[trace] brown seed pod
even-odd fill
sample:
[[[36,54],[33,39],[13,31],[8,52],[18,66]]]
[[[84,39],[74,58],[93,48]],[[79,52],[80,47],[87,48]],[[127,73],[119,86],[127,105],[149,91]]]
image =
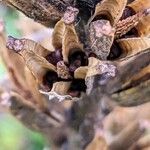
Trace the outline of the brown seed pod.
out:
[[[103,0],[102,2],[97,4],[96,7],[95,12],[91,19],[90,18],[90,22],[93,21],[103,19],[109,20],[112,26],[114,26],[119,20],[122,15],[123,11],[124,10],[127,3],[127,0]]]
[[[134,0],[133,2],[128,5],[128,7],[130,7],[136,12],[137,12],[150,8],[150,1],[148,0]]]
[[[10,51],[10,53],[6,47],[6,41],[7,39],[5,35],[6,35],[5,30],[4,23],[1,19],[0,21],[0,44],[1,42],[0,47],[0,54],[2,59],[6,66],[6,68],[9,74],[9,76],[15,86],[15,88],[17,88],[22,95],[23,96],[27,96],[28,98],[28,92],[27,85],[25,81],[24,70],[25,64],[22,58],[13,52]],[[21,69],[18,69],[19,68]]]
[[[55,49],[62,49],[62,40],[64,35],[65,27],[64,21],[61,19],[62,20],[58,21],[54,28],[53,34],[52,37],[52,44]]]
[[[26,48],[24,47],[25,41],[23,40],[19,40],[12,37],[11,36],[8,40],[7,45],[8,49],[12,50],[17,53],[18,53],[23,57],[25,62],[27,66],[33,74],[38,82],[38,83],[46,85],[48,84],[49,87],[52,87],[53,81],[58,79],[57,78],[56,67],[49,63],[47,60],[40,56],[34,53],[34,52],[30,50],[29,51],[27,46]],[[50,76],[51,74],[51,78],[50,80]]]
[[[126,38],[117,40],[117,41],[119,45],[122,50],[122,53],[121,57],[130,56],[136,55],[137,54],[148,49],[149,47],[150,49],[150,39],[146,37],[142,37],[144,38]]]
[[[83,47],[80,43],[76,32],[74,26],[75,25],[66,25],[65,30],[63,41],[63,48],[62,46],[63,52],[62,50],[63,60],[66,62],[68,62],[72,63],[69,61],[73,61],[70,59],[73,59],[73,55],[78,54],[82,57],[86,56],[85,55],[83,51]],[[84,58],[83,59],[84,61]]]

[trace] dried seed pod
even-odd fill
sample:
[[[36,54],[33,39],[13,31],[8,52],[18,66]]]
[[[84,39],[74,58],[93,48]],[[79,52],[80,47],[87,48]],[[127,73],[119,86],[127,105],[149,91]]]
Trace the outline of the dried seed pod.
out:
[[[64,61],[66,62],[70,61],[69,60],[70,55],[71,55],[76,52],[83,52],[83,48],[79,41],[77,34],[73,25],[66,25],[65,27],[65,31],[63,41],[63,50],[62,52]]]
[[[137,12],[150,8],[150,1],[148,0],[134,0],[133,2],[128,5],[128,7],[132,8],[135,12]]]
[[[103,19],[109,20],[112,26],[114,26],[119,20],[122,15],[123,11],[124,10],[127,3],[127,0],[103,0],[102,2],[97,4],[96,7],[95,12],[90,21],[90,22],[93,21]]]
[[[41,57],[40,57],[31,51],[21,51],[23,52],[18,53],[22,55],[25,61],[27,66],[33,74],[39,83],[46,85],[48,84],[51,88],[51,86],[53,83],[53,81],[56,81],[58,76],[57,75],[56,71],[56,67],[51,64],[43,58]]]
[[[117,40],[117,41],[119,45],[122,50],[122,54],[121,57],[130,56],[136,55],[136,54],[146,50],[149,48],[150,48],[150,39],[146,37],[142,37],[144,38],[126,38]]]
[[[54,81],[56,81],[58,77],[56,71],[56,67],[51,64],[45,59],[44,58],[37,55],[32,51],[31,51],[26,48],[25,50],[24,47],[25,41],[23,40],[21,41],[17,39],[10,37],[8,40],[7,45],[8,49],[12,50],[17,53],[18,53],[23,57],[25,62],[27,66],[33,74],[39,83],[42,84],[46,85],[51,88]]]
[[[65,29],[65,25],[63,20],[61,19],[62,20],[58,21],[54,28],[53,34],[52,37],[52,44],[55,49],[62,49],[62,42],[64,34]]]
[[[10,104],[11,105],[7,106],[11,113],[18,119],[26,126],[31,129],[46,134],[46,132],[51,132],[51,129],[53,129],[53,127],[59,127],[61,126],[60,122],[56,121],[56,120],[39,109],[35,106],[36,105],[32,103],[28,101],[27,101],[22,97],[16,93],[10,93],[9,96],[8,100]],[[45,126],[50,128],[46,129],[48,128],[41,128],[41,126]]]
[[[22,58],[13,52],[9,52],[7,48],[6,47],[6,41],[7,39],[5,35],[6,35],[5,32],[4,23],[1,19],[0,22],[0,44],[1,42],[0,47],[0,54],[2,58],[4,63],[5,63],[7,71],[8,71],[10,78],[15,86],[16,90],[20,92],[21,94],[27,98],[29,97],[29,93],[27,88],[27,84],[25,80],[24,71],[25,64]],[[19,68],[21,69],[18,69]]]
[[[144,17],[149,16],[150,12],[149,14],[149,9],[147,10],[146,8],[146,10],[138,12],[138,13],[125,19],[118,22],[116,26],[116,30],[115,37],[117,38],[121,37],[121,36],[126,34],[127,33],[133,28],[140,23],[141,19],[142,21]]]
[[[72,82],[57,82],[53,84],[53,87],[51,91],[50,92],[46,92],[40,91],[41,93],[49,96],[49,100],[57,100],[61,102],[62,101],[69,100],[73,100],[72,96],[68,95],[68,91],[70,87],[71,83]]]
[[[101,20],[103,19],[96,21],[90,23],[89,31],[90,41],[91,48],[93,53],[97,55],[97,57],[103,60],[106,60],[110,52],[110,49],[112,45],[113,44],[115,31],[110,24],[111,23],[107,20]]]
[[[75,70],[74,74],[74,78],[77,79],[85,79],[88,69],[88,66],[83,66],[85,67],[80,67]]]

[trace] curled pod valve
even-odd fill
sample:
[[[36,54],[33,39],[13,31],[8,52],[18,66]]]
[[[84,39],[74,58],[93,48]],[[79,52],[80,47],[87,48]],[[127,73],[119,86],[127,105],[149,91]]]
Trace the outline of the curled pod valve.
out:
[[[54,82],[58,80],[57,79],[56,67],[51,64],[45,59],[44,58],[37,55],[32,51],[28,49],[27,48],[25,45],[25,41],[23,40],[16,39],[12,37],[9,37],[8,40],[7,44],[7,48],[14,51],[15,52],[19,54],[23,57],[26,64],[26,65],[33,74],[39,84],[45,85],[45,86],[50,88],[51,89]]]
[[[70,72],[74,72],[78,67],[87,65],[87,60],[84,50],[83,52],[83,48],[79,41],[79,40],[74,27],[73,25],[66,25],[65,32],[63,40],[63,49],[62,53],[64,62],[68,63],[69,65]]]

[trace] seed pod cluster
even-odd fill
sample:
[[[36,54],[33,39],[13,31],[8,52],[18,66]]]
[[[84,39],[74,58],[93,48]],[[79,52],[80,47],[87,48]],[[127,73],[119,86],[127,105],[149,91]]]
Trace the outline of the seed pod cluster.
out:
[[[11,109],[13,114],[24,114],[18,117],[24,124],[27,120],[22,117],[26,118],[28,109],[31,114],[35,113],[34,117],[30,117],[33,128],[37,128],[41,132],[45,134],[49,134],[50,128],[56,126],[56,131],[61,126],[62,139],[59,138],[55,141],[64,147],[71,141],[68,131],[72,129],[62,131],[62,127],[64,128],[69,125],[75,129],[79,129],[79,134],[85,137],[78,142],[83,143],[83,148],[88,150],[111,149],[120,149],[136,147],[135,143],[145,132],[149,125],[145,119],[149,121],[149,103],[140,106],[136,106],[149,101],[150,93],[150,27],[150,5],[149,0],[87,0],[69,0],[39,1],[12,0],[2,0],[11,5],[14,1],[14,6],[24,12],[29,8],[28,16],[49,27],[52,22],[54,28],[50,45],[54,49],[53,51],[48,47],[47,49],[35,41],[23,38],[19,39],[9,36],[6,43],[7,49],[3,43],[2,48],[6,49],[7,55],[3,52],[1,52],[4,56],[6,60],[10,58],[10,62],[6,61],[10,67],[16,66],[10,72],[18,73],[17,80],[20,86],[20,90],[21,94],[25,99],[30,100],[29,96],[35,98],[30,101],[39,105],[39,108],[33,107],[19,97],[12,102],[13,105]],[[18,64],[23,66],[19,72],[17,69],[17,62],[20,62],[20,58],[23,62]],[[25,97],[21,92],[27,90],[30,94]],[[46,121],[35,122],[41,117],[43,121],[46,116]],[[0,40],[4,41],[2,33]],[[21,5],[27,4],[25,8]],[[87,13],[83,12],[87,9]]]
[[[95,13],[91,17],[87,23],[86,27],[91,51],[87,51],[84,47],[84,43],[81,43],[76,30],[76,19],[80,13],[78,9],[72,7],[68,7],[64,13],[64,17],[57,22],[54,29],[52,37],[52,44],[55,50],[52,52],[46,49],[37,43],[33,41],[25,39],[16,39],[12,37],[9,38],[7,45],[8,48],[13,50],[19,54],[24,58],[26,65],[32,73],[36,79],[38,83],[42,89],[48,91],[51,95],[51,91],[57,93],[64,93],[73,97],[79,97],[83,91],[84,92],[90,93],[94,87],[105,85],[112,79],[116,77],[118,70],[118,66],[122,66],[125,60],[133,56],[135,56],[148,50],[149,51],[150,46],[150,42],[149,38],[145,37],[141,37],[140,33],[142,29],[139,26],[143,20],[149,16],[149,6],[138,7],[142,1],[136,0],[136,2],[133,2],[128,5],[126,0],[120,1],[114,0],[112,1],[108,0],[104,0],[97,4],[95,8]],[[70,86],[65,92],[57,92],[57,88],[54,86],[61,86],[63,82]],[[95,84],[94,78],[97,76],[98,83]],[[149,34],[149,30],[144,31],[146,36]],[[72,20],[69,24],[66,20]],[[114,62],[108,61],[110,60],[114,60]],[[134,29],[138,32],[134,32],[133,28]]]

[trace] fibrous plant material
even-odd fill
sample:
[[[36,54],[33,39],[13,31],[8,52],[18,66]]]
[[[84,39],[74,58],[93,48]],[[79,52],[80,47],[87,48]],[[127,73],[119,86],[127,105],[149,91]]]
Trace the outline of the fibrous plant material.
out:
[[[14,101],[10,100],[12,105],[8,106],[14,116],[22,114],[22,108],[26,113],[25,117],[29,113],[34,114],[31,122],[25,119],[19,118],[25,125],[39,131],[49,138],[53,140],[54,145],[59,149],[67,149],[76,150],[85,149],[89,150],[110,149],[115,150],[130,149],[134,149],[137,145],[142,147],[143,143],[147,141],[146,131],[150,128],[149,108],[150,86],[150,41],[149,36],[150,32],[149,28],[150,24],[149,20],[150,12],[149,0],[134,0],[136,1],[118,0],[75,0],[33,1],[26,1],[20,0],[16,1],[2,0],[8,4],[14,6],[30,17],[48,27],[54,26],[51,45],[53,46],[54,50],[42,46],[37,42],[23,38],[19,39],[9,36],[7,44],[2,40],[4,49],[4,42],[9,50],[8,53],[17,56],[17,60],[22,57],[24,61],[23,73],[25,74],[25,84],[29,86],[28,90],[31,95],[30,100],[30,104],[26,103],[27,98],[22,93],[23,98],[15,95]],[[55,138],[51,137],[56,130],[60,131]],[[38,118],[47,121],[41,123]],[[3,56],[6,63],[9,61]],[[14,77],[17,77],[17,70]],[[21,89],[24,93],[26,89]],[[32,106],[35,101],[36,106]],[[61,138],[57,138],[60,134]],[[74,137],[79,137],[78,140]],[[64,131],[60,130],[62,127]]]

